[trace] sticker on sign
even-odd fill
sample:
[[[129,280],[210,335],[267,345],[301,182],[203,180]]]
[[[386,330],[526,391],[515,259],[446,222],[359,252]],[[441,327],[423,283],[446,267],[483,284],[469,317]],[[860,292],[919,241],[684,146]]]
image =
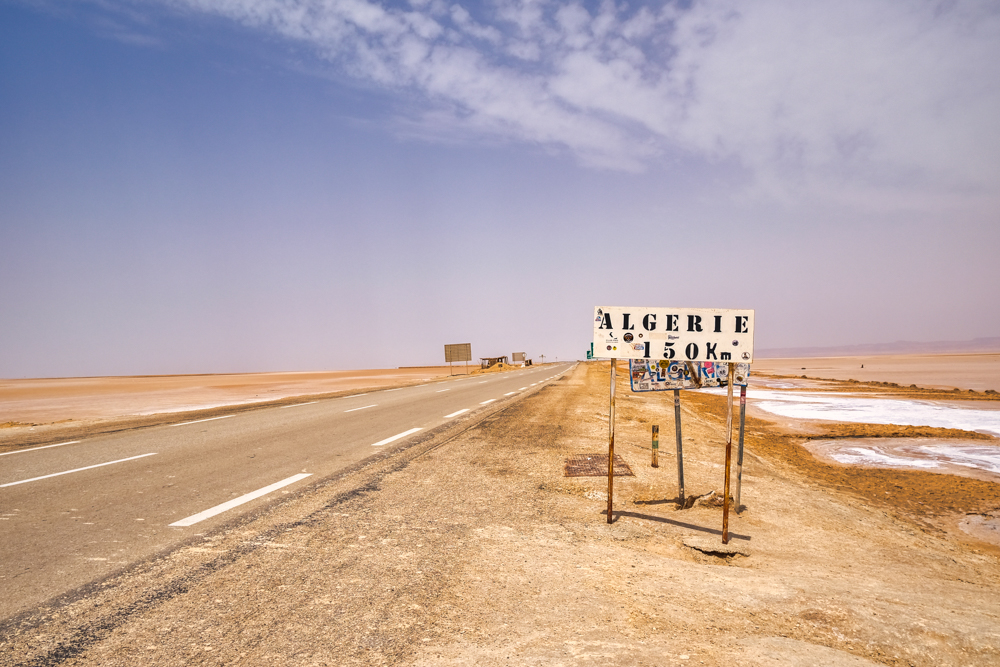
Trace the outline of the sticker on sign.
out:
[[[596,307],[594,313],[594,357],[609,359],[658,359],[699,362],[735,362],[750,363],[753,359],[754,310],[628,307]]]

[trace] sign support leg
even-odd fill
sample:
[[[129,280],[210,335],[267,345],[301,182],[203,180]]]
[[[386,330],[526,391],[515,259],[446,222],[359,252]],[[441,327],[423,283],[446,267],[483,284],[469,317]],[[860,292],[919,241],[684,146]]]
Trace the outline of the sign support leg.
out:
[[[739,432],[737,463],[736,488],[735,497],[736,512],[739,514],[741,509],[741,488],[744,446],[744,434],[746,403],[746,394],[747,388],[743,384],[740,391],[740,409]]]
[[[616,367],[616,359],[611,359],[610,382],[610,399],[609,422],[609,442],[608,465],[608,488],[607,523],[612,524],[613,488],[614,445],[615,427],[615,401]]]
[[[680,390],[676,388],[673,390],[674,396],[674,408],[677,458],[678,490],[680,506],[683,509],[685,501],[685,493],[683,463],[683,451],[681,421],[680,396]]]
[[[733,381],[733,376],[735,372],[735,364],[730,363],[728,368],[727,393],[727,408],[726,429],[727,441],[726,446],[724,491],[722,541],[724,545],[729,543],[728,527],[729,508],[732,444]]]
[[[652,425],[652,461],[651,466],[657,469],[658,465],[659,430],[658,425]]]

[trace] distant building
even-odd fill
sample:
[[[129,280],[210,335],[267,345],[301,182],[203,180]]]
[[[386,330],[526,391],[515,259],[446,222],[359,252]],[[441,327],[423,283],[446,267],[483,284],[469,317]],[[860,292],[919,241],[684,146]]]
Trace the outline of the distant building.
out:
[[[499,363],[508,364],[508,356],[499,356],[501,357],[489,358],[480,358],[481,364],[481,369],[487,369]]]

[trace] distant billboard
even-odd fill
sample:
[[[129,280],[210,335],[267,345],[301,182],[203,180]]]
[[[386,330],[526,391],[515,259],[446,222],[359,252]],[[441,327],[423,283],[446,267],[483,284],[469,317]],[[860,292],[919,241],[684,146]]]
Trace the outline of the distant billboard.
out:
[[[461,344],[445,344],[445,363],[472,361],[471,343],[465,343]]]
[[[512,355],[512,362],[521,362],[525,361],[525,352],[513,352]]]
[[[609,359],[638,359],[703,362],[737,362],[750,363],[753,359],[754,310],[627,307],[596,307],[594,313],[594,357]]]

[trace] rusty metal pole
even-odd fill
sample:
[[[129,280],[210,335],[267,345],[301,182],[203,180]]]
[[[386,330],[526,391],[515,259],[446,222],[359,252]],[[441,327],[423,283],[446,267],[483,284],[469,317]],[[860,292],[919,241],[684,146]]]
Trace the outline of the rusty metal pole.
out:
[[[676,436],[677,464],[679,499],[681,508],[683,508],[685,500],[685,492],[683,462],[683,455],[680,402],[680,390],[676,388],[673,390],[674,396],[675,430]]]
[[[608,491],[607,520],[608,525],[612,523],[613,489],[614,444],[615,414],[616,359],[611,359],[610,384],[609,436],[608,471]]]
[[[744,434],[747,386],[743,384],[740,391],[740,411],[739,432],[737,462],[736,488],[735,499],[736,511],[739,515],[741,507],[741,486],[744,448]]]
[[[652,461],[651,466],[657,469],[658,465],[659,432],[658,425],[652,425]]]
[[[722,540],[723,544],[728,544],[729,539],[728,530],[729,501],[730,489],[731,456],[732,452],[732,423],[733,401],[733,375],[735,371],[735,364],[730,363],[729,368],[727,384],[727,406],[726,429],[727,441],[726,446],[724,491]]]

